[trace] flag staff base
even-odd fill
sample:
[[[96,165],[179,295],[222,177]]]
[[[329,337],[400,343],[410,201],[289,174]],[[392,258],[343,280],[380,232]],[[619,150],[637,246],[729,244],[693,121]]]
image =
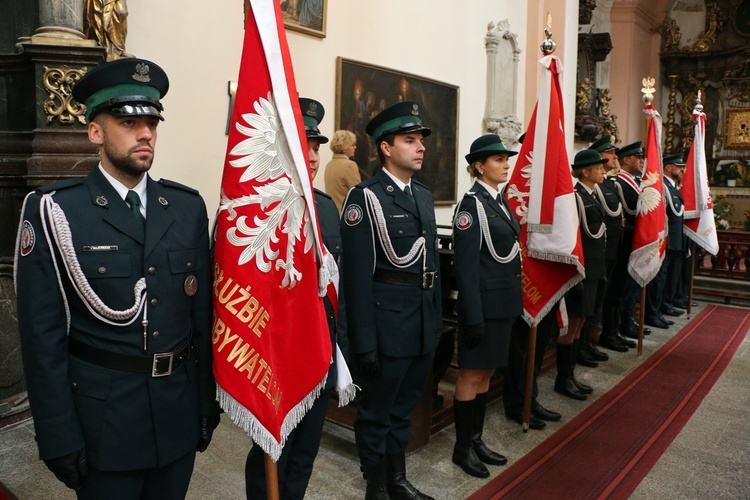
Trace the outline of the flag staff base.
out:
[[[267,453],[264,453],[265,471],[267,495],[267,500],[279,500],[279,493],[278,472],[277,463],[273,461]]]
[[[639,320],[638,340],[637,349],[637,356],[641,356],[642,353],[644,334],[645,308],[646,296],[646,287],[641,287],[640,303]]]
[[[526,384],[525,385],[524,399],[523,416],[522,428],[524,433],[528,433],[531,413],[531,405],[533,394],[533,383],[536,347],[537,335],[537,326],[530,327],[529,336],[527,362]]]

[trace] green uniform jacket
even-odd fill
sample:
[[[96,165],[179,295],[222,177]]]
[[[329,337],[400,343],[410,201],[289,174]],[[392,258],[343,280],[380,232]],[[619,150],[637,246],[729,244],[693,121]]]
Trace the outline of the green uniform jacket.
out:
[[[211,264],[205,203],[196,191],[172,182],[148,180],[146,235],[131,211],[97,167],[84,179],[64,181],[41,188],[28,196],[23,214],[16,275],[20,334],[26,378],[41,459],[60,457],[85,447],[89,462],[99,470],[130,470],[162,466],[195,451],[199,438],[199,415],[218,414],[211,364]],[[129,326],[111,326],[94,317],[75,292],[57,250],[50,249],[40,218],[40,194],[50,193],[66,214],[80,267],[94,291],[110,309],[126,309],[134,305],[134,284],[143,276],[147,285],[147,352],[144,348],[142,314]],[[188,360],[170,375],[154,379],[150,375],[109,369],[69,355],[66,307],[69,311],[70,336],[84,343],[118,353],[141,355],[176,351],[189,339],[194,347]],[[186,281],[191,275],[198,281],[194,295]],[[53,253],[59,265],[57,270],[52,262]]]

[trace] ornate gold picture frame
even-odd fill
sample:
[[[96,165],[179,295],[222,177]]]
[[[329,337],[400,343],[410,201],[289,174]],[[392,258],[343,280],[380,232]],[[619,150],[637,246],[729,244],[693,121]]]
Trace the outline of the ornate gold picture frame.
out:
[[[750,109],[744,109],[738,110],[727,110],[726,133],[726,139],[724,147],[729,149],[750,148]]]
[[[326,21],[328,0],[279,0],[284,20],[284,24],[287,29],[300,32],[321,38],[326,38]]]

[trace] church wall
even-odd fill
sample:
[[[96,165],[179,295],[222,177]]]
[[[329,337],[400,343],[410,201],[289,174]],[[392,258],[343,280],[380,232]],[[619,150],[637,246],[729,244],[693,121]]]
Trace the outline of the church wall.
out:
[[[338,56],[399,70],[459,86],[458,198],[469,188],[470,182],[463,159],[473,140],[481,134],[486,92],[486,57],[484,39],[488,23],[508,19],[524,50],[519,61],[518,115],[524,123],[530,115],[538,92],[538,80],[529,77],[528,65],[535,65],[541,55],[538,46],[544,36],[541,29],[526,37],[527,3],[508,0],[472,0],[470,7],[451,0],[381,0],[375,2],[328,0],[326,37],[322,39],[290,31],[288,37],[300,95],[316,98],[324,104],[327,113],[320,130],[330,137],[334,132],[336,61]],[[211,212],[217,206],[220,181],[226,145],[225,131],[228,109],[227,81],[237,79],[243,32],[243,8],[241,0],[216,0],[210,4],[196,0],[183,0],[176,9],[174,3],[130,0],[127,50],[137,56],[153,60],[164,67],[171,79],[171,88],[164,101],[166,121],[160,128],[154,174],[199,187]],[[577,11],[577,1],[553,2],[561,13],[553,16],[553,33],[558,44],[564,45],[565,24],[576,27],[577,18],[564,23],[565,11]],[[333,153],[324,145],[321,149],[321,170],[315,183],[317,187],[323,188],[323,168]],[[450,224],[452,207],[438,207],[438,223]],[[574,95],[575,71],[571,70],[573,78],[565,97]],[[563,60],[564,65],[574,69],[576,62]]]

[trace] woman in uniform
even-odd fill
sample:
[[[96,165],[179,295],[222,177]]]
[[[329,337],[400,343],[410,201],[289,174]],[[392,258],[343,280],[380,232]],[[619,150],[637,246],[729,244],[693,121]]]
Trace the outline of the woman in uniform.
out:
[[[557,350],[557,374],[554,390],[562,395],[578,400],[586,400],[588,394],[594,392],[592,388],[576,379],[574,372],[581,329],[587,318],[593,316],[597,295],[602,292],[606,270],[605,258],[606,252],[606,235],[605,212],[594,192],[595,186],[603,182],[605,173],[604,165],[607,161],[596,150],[586,149],[576,154],[571,173],[579,180],[575,187],[575,191],[578,209],[586,275],[585,279],[567,293],[565,299],[569,322],[567,334],[558,337]]]
[[[522,312],[521,261],[519,242],[520,226],[499,191],[499,185],[507,181],[509,168],[508,158],[518,153],[506,149],[497,135],[489,134],[475,140],[466,156],[468,173],[476,180],[472,188],[464,196],[455,213],[453,230],[454,266],[458,291],[457,311],[458,315],[458,361],[460,370],[456,386],[454,405],[456,440],[452,460],[470,475],[482,478],[489,477],[489,472],[484,464],[503,465],[508,461],[505,457],[489,449],[482,440],[487,392],[494,369],[506,366],[512,323]]]

